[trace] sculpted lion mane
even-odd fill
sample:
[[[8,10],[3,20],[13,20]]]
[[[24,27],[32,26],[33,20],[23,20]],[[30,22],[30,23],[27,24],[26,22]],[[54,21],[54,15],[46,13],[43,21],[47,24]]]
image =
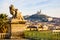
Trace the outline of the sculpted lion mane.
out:
[[[19,9],[15,9],[14,6],[15,5],[11,5],[9,8],[10,10],[10,14],[12,14],[13,18],[18,18],[16,19],[24,20],[23,16],[20,14],[22,13],[17,10]]]

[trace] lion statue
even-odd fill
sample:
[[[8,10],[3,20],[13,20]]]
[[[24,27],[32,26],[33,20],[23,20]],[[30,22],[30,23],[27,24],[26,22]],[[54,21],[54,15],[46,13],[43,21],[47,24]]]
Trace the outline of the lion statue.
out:
[[[23,16],[20,14],[22,13],[17,10],[19,9],[15,9],[14,6],[15,5],[12,5],[9,7],[10,11],[11,15],[12,13],[13,18],[19,19],[20,20],[24,20]]]
[[[13,16],[14,18],[15,14],[15,9],[13,5],[12,5],[9,7],[10,11],[10,12]]]

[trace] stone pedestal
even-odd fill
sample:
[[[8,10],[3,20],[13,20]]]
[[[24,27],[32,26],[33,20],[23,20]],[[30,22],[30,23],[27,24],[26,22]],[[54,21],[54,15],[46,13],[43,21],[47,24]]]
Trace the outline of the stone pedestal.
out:
[[[25,29],[26,28],[25,21],[21,21],[14,19],[16,20],[12,20],[11,23],[11,38],[20,38],[20,35],[24,34],[23,33],[23,32]],[[23,22],[24,22],[24,23],[23,24]],[[22,33],[23,34],[21,34],[21,33]]]
[[[11,23],[16,23],[25,24],[26,22],[26,20],[22,20],[16,19],[13,18],[11,21]]]
[[[8,8],[10,9],[10,13],[12,16],[11,20],[10,18],[11,24],[11,38],[19,38],[20,33],[24,31],[25,29],[26,24],[25,26],[25,24],[26,22],[21,14],[21,12],[17,11],[19,10],[15,8],[14,5],[12,5]]]
[[[26,26],[25,24],[11,24],[11,38],[20,38],[21,33],[25,30]]]

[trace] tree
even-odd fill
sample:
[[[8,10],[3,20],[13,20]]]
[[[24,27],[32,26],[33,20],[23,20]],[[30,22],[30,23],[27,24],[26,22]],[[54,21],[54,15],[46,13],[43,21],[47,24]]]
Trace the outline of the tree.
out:
[[[0,14],[0,33],[3,32],[1,33],[6,33],[8,29],[8,19],[6,14]]]

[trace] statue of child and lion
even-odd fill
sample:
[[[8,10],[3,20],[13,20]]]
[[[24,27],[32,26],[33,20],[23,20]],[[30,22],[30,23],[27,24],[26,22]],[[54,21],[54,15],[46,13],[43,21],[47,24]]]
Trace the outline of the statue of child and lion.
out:
[[[16,22],[23,21],[25,22],[23,16],[20,14],[22,13],[17,10],[19,9],[15,9],[14,5],[10,5],[9,10],[10,8],[10,14],[13,16],[12,19],[13,17],[12,22]]]

